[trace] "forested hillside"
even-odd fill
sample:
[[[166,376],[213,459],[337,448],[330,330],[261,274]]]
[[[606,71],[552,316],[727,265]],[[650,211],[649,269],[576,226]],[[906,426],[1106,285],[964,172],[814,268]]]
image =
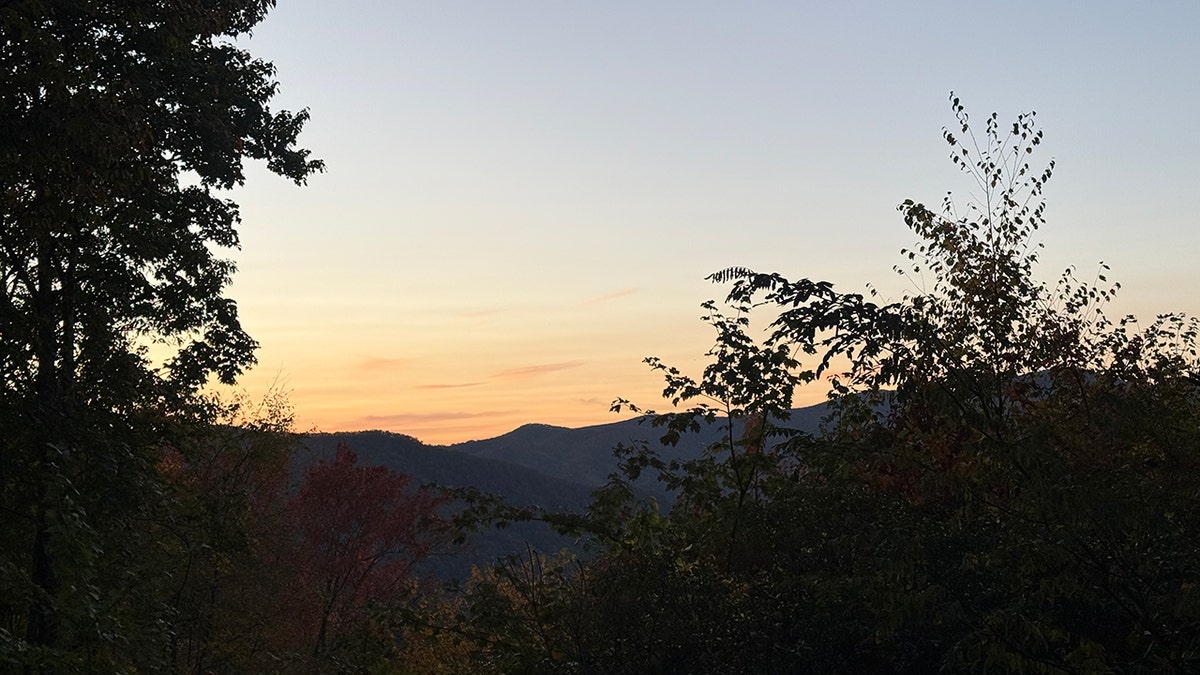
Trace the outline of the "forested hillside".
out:
[[[413,485],[434,485],[446,489],[470,489],[494,495],[517,508],[530,508],[554,512],[580,512],[586,508],[595,485],[582,484],[567,478],[549,475],[515,463],[472,456],[443,447],[427,446],[410,437],[378,431],[353,433],[309,434],[299,439],[298,449],[293,458],[294,474],[317,461],[334,457],[339,447],[354,448],[361,465],[384,467],[399,474],[410,476]],[[433,576],[443,580],[463,580],[469,576],[473,567],[485,567],[510,555],[525,551],[530,546],[543,551],[557,551],[568,548],[578,551],[577,538],[556,533],[547,524],[539,522],[515,522],[503,528],[489,528],[473,533],[458,544],[445,546],[416,567],[417,576]],[[460,500],[448,500],[441,508],[442,515],[449,518],[464,506]]]

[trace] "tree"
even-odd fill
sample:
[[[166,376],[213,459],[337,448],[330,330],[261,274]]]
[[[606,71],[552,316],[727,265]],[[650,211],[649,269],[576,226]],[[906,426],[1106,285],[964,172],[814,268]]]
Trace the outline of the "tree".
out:
[[[387,606],[405,598],[415,565],[449,542],[450,531],[437,512],[450,498],[428,488],[409,490],[409,477],[381,466],[357,467],[357,455],[347,446],[339,444],[333,461],[320,460],[306,469],[302,483],[288,506],[290,526],[297,539],[293,558],[298,570],[296,594],[312,609],[306,637],[313,658],[328,658],[338,640],[366,627],[368,604]]]
[[[295,632],[294,619],[286,610],[293,583],[291,548],[295,540],[286,511],[293,458],[299,439],[291,432],[292,412],[282,393],[275,389],[256,407],[241,399],[225,405],[216,425],[190,433],[179,444],[160,453],[159,470],[163,483],[160,501],[149,513],[150,536],[156,545],[142,555],[153,559],[154,581],[159,587],[144,611],[170,623],[168,650],[159,669],[177,672],[258,672],[276,670]]]
[[[173,622],[168,655],[158,668],[177,672],[352,671],[395,659],[398,647],[392,618],[424,590],[413,568],[448,542],[450,530],[437,511],[448,499],[430,488],[411,489],[409,476],[380,467],[358,467],[355,453],[342,444],[332,459],[309,463],[298,486],[294,483],[296,437],[290,433],[290,410],[277,394],[253,412],[242,403],[229,406],[223,424],[189,436],[186,445],[163,452],[159,467],[166,483],[154,523],[157,566],[167,571],[156,578],[158,601],[167,603],[160,620]]]
[[[232,38],[249,32],[274,4],[271,0],[176,3],[125,0],[103,3],[15,0],[0,6],[0,183],[4,191],[0,201],[0,414],[5,548],[1,583],[7,590],[0,646],[23,659],[90,659],[119,653],[123,632],[113,608],[127,592],[113,580],[126,578],[138,545],[126,537],[145,497],[154,491],[153,450],[171,425],[207,416],[196,394],[212,375],[230,383],[253,359],[254,341],[240,328],[235,303],[222,294],[235,267],[213,250],[237,246],[238,207],[220,192],[244,182],[243,161],[264,160],[271,171],[300,183],[323,165],[294,145],[308,112],[273,112],[268,105],[276,90],[273,67],[234,45]],[[161,367],[151,362],[148,345],[170,352]]]
[[[1198,520],[1174,514],[1195,512],[1200,476],[1200,411],[1195,384],[1197,321],[1166,314],[1140,332],[1132,316],[1113,323],[1102,310],[1119,286],[1106,282],[1103,265],[1096,285],[1078,283],[1069,269],[1054,287],[1034,277],[1039,246],[1031,237],[1044,222],[1042,192],[1054,165],[1035,171],[1029,159],[1043,138],[1030,112],[1005,129],[992,114],[978,138],[959,99],[951,97],[957,124],[943,133],[955,165],[975,180],[980,197],[960,211],[948,196],[940,212],[908,199],[899,207],[907,225],[922,239],[897,271],[911,278],[916,291],[886,305],[834,290],[831,284],[731,268],[713,278],[734,283],[729,300],[743,306],[766,304],[779,311],[767,343],[818,356],[817,376],[841,358],[850,365],[833,379],[841,416],[816,444],[784,444],[799,451],[806,477],[788,491],[808,504],[831,485],[842,498],[866,494],[871,507],[861,529],[829,537],[844,551],[854,552],[850,577],[831,569],[821,574],[848,584],[847,605],[866,619],[857,632],[888,649],[888,663],[961,669],[1049,672],[1112,670],[1189,670],[1196,667],[1197,577],[1193,566]]]
[[[992,114],[977,137],[962,104],[951,95],[956,124],[943,132],[954,164],[975,180],[978,198],[960,210],[949,196],[940,210],[909,199],[898,208],[919,240],[896,270],[913,281],[913,290],[894,301],[839,291],[830,283],[730,267],[711,278],[731,285],[726,310],[704,305],[717,334],[709,365],[697,379],[649,358],[666,379],[665,397],[683,410],[646,416],[669,445],[702,422],[724,424],[725,438],[692,461],[663,461],[648,444],[619,449],[623,468],[597,495],[588,515],[557,519],[591,535],[603,548],[572,583],[540,582],[535,589],[541,607],[588,607],[586,627],[573,633],[555,613],[539,614],[546,627],[489,617],[502,645],[506,634],[583,635],[577,644],[520,642],[529,672],[1009,672],[1014,673],[1195,672],[1200,660],[1200,404],[1197,320],[1168,313],[1143,328],[1131,317],[1110,321],[1102,309],[1118,288],[1100,271],[1094,284],[1080,283],[1068,269],[1054,285],[1038,280],[1035,234],[1044,221],[1043,191],[1054,164],[1036,170],[1030,162],[1043,139],[1031,112],[1007,128]],[[815,436],[788,426],[793,387],[831,377],[830,415]],[[652,471],[674,492],[669,515],[638,495],[633,481]],[[766,313],[771,324],[763,339],[750,335],[750,317]],[[800,358],[813,358],[812,371],[801,371]]]

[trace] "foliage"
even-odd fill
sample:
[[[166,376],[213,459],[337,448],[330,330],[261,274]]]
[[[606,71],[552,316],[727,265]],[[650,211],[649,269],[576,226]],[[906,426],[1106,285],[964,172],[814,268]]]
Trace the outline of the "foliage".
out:
[[[148,536],[156,545],[146,557],[146,605],[130,608],[135,616],[154,616],[161,624],[167,645],[147,644],[137,666],[182,672],[305,672],[356,671],[380,665],[390,673],[399,649],[390,615],[422,591],[413,566],[438,551],[448,538],[448,524],[436,513],[447,498],[427,488],[411,489],[409,477],[381,467],[358,467],[354,451],[342,445],[333,460],[309,463],[297,485],[293,479],[298,436],[290,433],[290,411],[278,396],[251,418],[244,418],[245,404],[225,406],[228,424],[187,436],[185,444],[164,450],[159,467],[165,482],[164,498],[155,509]]]
[[[1054,285],[1038,281],[1036,232],[1045,219],[1042,191],[1054,167],[1030,164],[1043,138],[1030,112],[1004,128],[992,114],[977,137],[962,104],[952,96],[955,127],[944,132],[953,163],[975,181],[978,198],[960,209],[949,195],[939,211],[909,199],[898,209],[919,240],[897,270],[913,288],[895,302],[838,290],[830,283],[730,268],[711,277],[729,285],[728,313],[704,304],[718,338],[699,380],[649,358],[666,379],[665,398],[690,407],[665,414],[646,413],[668,445],[703,421],[725,424],[725,439],[694,461],[665,461],[646,443],[618,449],[623,469],[598,493],[588,514],[556,520],[602,546],[596,558],[546,574],[516,574],[509,565],[482,577],[464,597],[457,628],[475,636],[487,659],[503,652],[508,672],[1014,672],[1190,672],[1200,668],[1200,571],[1200,402],[1195,319],[1165,314],[1143,329],[1132,317],[1111,321],[1102,310],[1118,288],[1099,273],[1095,284],[1080,283],[1069,269]],[[831,385],[829,419],[816,437],[787,428],[794,386],[827,378]],[[649,470],[674,492],[669,514],[638,497],[633,482]],[[761,344],[749,335],[750,317],[766,312],[772,324]],[[817,365],[803,372],[797,358],[806,355]]]
[[[1154,670],[1184,666],[1196,659],[1192,602],[1194,525],[1165,521],[1162,514],[1195,508],[1197,475],[1196,321],[1164,315],[1142,332],[1130,316],[1114,325],[1101,310],[1118,286],[1079,284],[1068,269],[1053,290],[1032,277],[1038,250],[1030,238],[1043,221],[1042,191],[1054,164],[1035,172],[1027,160],[1043,137],[1028,114],[1003,133],[995,115],[988,118],[982,143],[972,134],[964,108],[954,99],[957,128],[944,134],[956,165],[976,179],[981,198],[959,215],[949,197],[940,214],[909,200],[899,206],[907,224],[924,241],[906,253],[917,292],[884,307],[812,282],[731,269],[718,276],[735,281],[729,298],[737,303],[761,301],[782,309],[770,338],[820,356],[819,373],[838,356],[849,359],[849,369],[834,380],[838,393],[876,401],[885,387],[895,387],[886,407],[846,420],[825,439],[839,454],[810,465],[818,477],[848,472],[855,482],[911,509],[919,527],[906,534],[902,573],[890,582],[921,591],[901,594],[876,613],[942,623],[940,664],[947,667],[1046,671],[1087,669]],[[920,288],[921,273],[933,276],[931,288]]]
[[[17,0],[0,7],[0,187],[0,506],[4,549],[0,556],[0,662],[30,668],[119,670],[161,651],[171,621],[136,609],[156,595],[145,551],[155,548],[147,524],[166,495],[158,473],[159,453],[216,416],[197,391],[212,375],[228,383],[252,361],[255,344],[239,325],[235,303],[222,294],[235,266],[216,251],[237,245],[238,207],[221,192],[244,182],[243,161],[263,160],[271,171],[300,183],[323,166],[294,144],[308,113],[273,112],[268,105],[277,88],[272,67],[235,46],[231,38],[248,32],[274,4],[268,0],[187,3],[39,1]]]
[[[166,601],[166,611],[159,610],[163,622],[170,622],[170,639],[163,666],[181,672],[272,670],[290,644],[288,636],[294,633],[284,600],[291,587],[291,561],[278,555],[292,542],[284,510],[291,481],[289,469],[297,441],[291,430],[291,411],[280,391],[273,393],[255,410],[242,400],[222,407],[223,425],[196,431],[162,452],[158,468],[165,483],[164,498],[157,510],[151,535],[156,545],[155,572],[164,576],[158,602]]]
[[[437,511],[449,498],[430,489],[409,490],[409,477],[382,467],[360,467],[354,452],[345,445],[339,446],[333,461],[321,460],[309,466],[297,493],[288,501],[287,516],[296,538],[294,554],[297,575],[291,595],[303,600],[311,615],[304,633],[313,657],[337,656],[337,639],[364,625],[368,618],[368,604],[387,606],[406,599],[414,565],[440,549],[449,541],[449,532]]]

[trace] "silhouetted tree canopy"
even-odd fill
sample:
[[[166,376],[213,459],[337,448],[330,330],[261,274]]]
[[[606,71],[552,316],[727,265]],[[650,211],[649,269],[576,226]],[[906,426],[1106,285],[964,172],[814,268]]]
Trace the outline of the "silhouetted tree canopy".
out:
[[[189,2],[17,0],[0,5],[0,378],[0,428],[4,557],[0,572],[0,655],[57,669],[119,655],[132,627],[121,610],[135,594],[139,521],[154,493],[153,447],[167,442],[165,428],[187,416],[204,416],[197,390],[213,376],[230,383],[253,359],[254,341],[242,330],[234,302],[223,294],[235,266],[218,252],[237,245],[238,207],[220,192],[244,182],[244,161],[261,160],[275,173],[300,183],[323,165],[295,144],[308,112],[271,111],[269,103],[277,88],[272,65],[255,59],[232,41],[261,21],[274,2],[231,0]]]
[[[1100,270],[1095,284],[1080,283],[1068,269],[1053,285],[1038,280],[1036,232],[1045,219],[1042,193],[1054,166],[1030,164],[1043,139],[1030,112],[1006,127],[990,115],[980,135],[953,94],[954,126],[943,132],[954,164],[975,180],[975,199],[961,206],[949,195],[939,209],[908,199],[898,209],[918,240],[895,270],[911,282],[911,291],[894,300],[838,290],[832,283],[730,267],[711,278],[731,285],[726,305],[704,304],[717,336],[706,370],[696,379],[652,357],[647,363],[666,377],[665,398],[684,409],[645,415],[663,444],[672,444],[703,421],[726,424],[727,436],[694,461],[662,460],[649,443],[617,448],[623,464],[583,516],[557,519],[564,528],[590,537],[600,552],[584,562],[530,552],[475,578],[460,595],[431,610],[421,629],[429,646],[486,672],[603,673],[997,672],[1020,673],[1195,672],[1200,666],[1200,411],[1196,320],[1169,313],[1142,327],[1131,317],[1111,321],[1102,310],[1117,288]],[[787,426],[795,386],[811,382],[830,382],[830,414],[820,434],[809,434]],[[647,471],[656,474],[676,497],[669,511],[636,495],[632,482]],[[751,317],[764,317],[771,324],[761,341],[751,333]]]

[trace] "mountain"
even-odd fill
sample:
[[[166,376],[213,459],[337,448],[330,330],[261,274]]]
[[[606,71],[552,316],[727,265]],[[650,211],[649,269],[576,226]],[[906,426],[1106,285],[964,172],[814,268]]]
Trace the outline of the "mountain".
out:
[[[497,458],[475,456],[443,446],[429,446],[410,436],[381,431],[306,434],[296,460],[301,466],[318,459],[332,459],[339,444],[345,444],[357,453],[359,464],[367,466],[379,465],[411,475],[415,484],[435,483],[445,487],[472,487],[503,496],[512,503],[522,506],[534,505],[557,510],[578,510],[587,506],[592,485],[540,471],[535,468]]]
[[[658,441],[664,432],[640,418],[618,422],[572,429],[541,424],[528,424],[506,434],[490,439],[472,441],[445,446],[449,450],[484,459],[498,460],[526,467],[548,475],[594,487],[602,485],[616,468],[613,450],[619,443],[628,446],[639,441],[644,442],[666,459],[688,459],[696,457],[706,448],[719,441],[725,432],[721,420],[699,432],[684,434],[675,446],[664,446]],[[787,425],[815,434],[822,419],[829,413],[826,403],[793,410]],[[734,436],[741,435],[740,425],[735,425]]]
[[[589,506],[591,491],[605,483],[618,466],[612,450],[619,444],[628,446],[642,441],[666,459],[691,459],[722,438],[722,419],[696,433],[684,434],[675,446],[664,446],[658,441],[663,431],[639,418],[607,424],[573,428],[529,423],[499,437],[444,446],[427,445],[408,435],[378,431],[305,434],[295,460],[297,470],[318,459],[332,459],[339,444],[345,444],[357,453],[360,466],[381,466],[410,475],[416,485],[435,483],[447,487],[470,487],[501,496],[515,506],[538,506],[551,511],[582,512]],[[579,552],[578,543],[555,533],[542,523],[530,522],[476,534],[468,549],[433,562],[427,570],[445,578],[465,578],[472,565],[488,564],[505,555],[525,552],[527,544],[538,550],[550,552],[565,548]],[[814,433],[829,409],[823,404],[792,411],[789,426]],[[660,497],[660,503],[670,503],[652,476],[644,476],[637,488]],[[735,424],[734,435],[740,435],[741,429]]]
[[[410,475],[415,486],[433,483],[446,487],[472,487],[501,496],[515,506],[538,506],[553,511],[580,512],[586,509],[593,487],[542,473],[531,468],[495,459],[473,456],[440,446],[428,446],[409,436],[381,431],[306,434],[296,458],[298,468],[320,459],[332,459],[339,444],[345,444],[357,453],[360,466],[381,466]],[[528,546],[541,551],[554,552],[564,548],[578,551],[577,542],[556,533],[542,522],[514,523],[506,528],[485,530],[473,535],[466,546],[434,559],[423,566],[424,571],[444,579],[465,579],[473,566],[486,566],[507,555],[524,552]]]

